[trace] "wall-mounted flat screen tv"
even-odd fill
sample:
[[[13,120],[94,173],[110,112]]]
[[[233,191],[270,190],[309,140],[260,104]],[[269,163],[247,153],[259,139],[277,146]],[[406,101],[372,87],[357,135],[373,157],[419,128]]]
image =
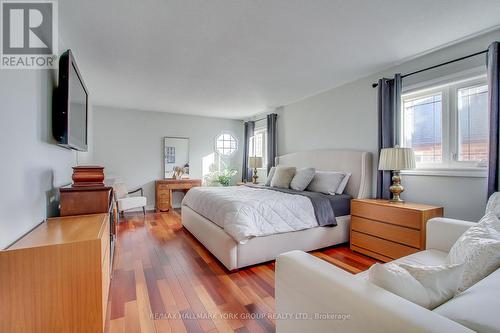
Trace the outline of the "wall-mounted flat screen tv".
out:
[[[88,147],[88,100],[89,94],[75,61],[71,50],[68,50],[61,55],[59,63],[59,83],[54,97],[53,118],[53,135],[58,144],[64,147],[80,151],[87,151]]]

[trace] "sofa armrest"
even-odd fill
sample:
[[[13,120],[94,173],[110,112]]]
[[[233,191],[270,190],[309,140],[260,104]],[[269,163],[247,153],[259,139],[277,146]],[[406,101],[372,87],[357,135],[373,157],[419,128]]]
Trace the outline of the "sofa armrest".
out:
[[[278,333],[313,332],[419,332],[473,332],[459,324],[408,301],[320,259],[300,251],[293,251],[280,255],[277,260],[276,275],[276,327]]]
[[[449,252],[451,248],[456,241],[467,229],[476,224],[475,222],[439,217],[428,220],[426,228],[426,249],[434,249],[446,252]]]

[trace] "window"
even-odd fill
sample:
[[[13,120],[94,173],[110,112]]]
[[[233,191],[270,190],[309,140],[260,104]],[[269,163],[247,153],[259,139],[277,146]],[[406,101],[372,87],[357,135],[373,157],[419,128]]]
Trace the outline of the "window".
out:
[[[229,156],[236,152],[238,148],[238,143],[236,138],[232,135],[228,133],[221,133],[216,139],[216,151],[220,154],[224,156]]]
[[[487,104],[488,88],[484,77],[477,77],[452,83],[405,93],[402,98],[401,135],[401,143],[406,147],[413,147],[415,152],[417,168],[448,168],[483,167],[488,157],[488,117]]]
[[[476,161],[487,160],[488,156],[488,99],[488,91],[486,85],[479,85],[481,86],[466,87],[458,89],[458,161]]]
[[[417,163],[442,162],[442,93],[437,93],[428,95],[405,100],[403,105],[404,123],[404,146],[414,148]]]
[[[267,129],[261,130],[256,130],[253,137],[250,138],[249,143],[249,156],[262,157],[263,161],[263,166],[267,168]]]

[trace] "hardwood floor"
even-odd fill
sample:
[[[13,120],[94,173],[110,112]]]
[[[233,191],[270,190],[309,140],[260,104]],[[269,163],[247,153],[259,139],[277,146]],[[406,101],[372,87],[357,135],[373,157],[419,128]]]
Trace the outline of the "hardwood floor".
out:
[[[158,214],[154,213],[125,215],[118,227],[118,235],[106,322],[106,332],[211,332],[275,332],[275,322],[266,315],[274,312],[274,262],[255,266],[230,273],[188,232],[182,228],[179,213],[175,212]],[[315,252],[313,254],[353,274],[367,269],[376,260],[353,252],[345,244]]]

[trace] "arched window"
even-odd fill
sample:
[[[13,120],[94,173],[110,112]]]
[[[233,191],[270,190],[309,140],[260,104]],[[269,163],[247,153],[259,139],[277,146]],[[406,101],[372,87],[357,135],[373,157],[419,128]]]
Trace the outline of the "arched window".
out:
[[[229,156],[236,152],[238,148],[238,142],[236,138],[232,135],[228,133],[221,133],[221,134],[217,136],[215,144],[216,150],[218,153],[224,156]]]

